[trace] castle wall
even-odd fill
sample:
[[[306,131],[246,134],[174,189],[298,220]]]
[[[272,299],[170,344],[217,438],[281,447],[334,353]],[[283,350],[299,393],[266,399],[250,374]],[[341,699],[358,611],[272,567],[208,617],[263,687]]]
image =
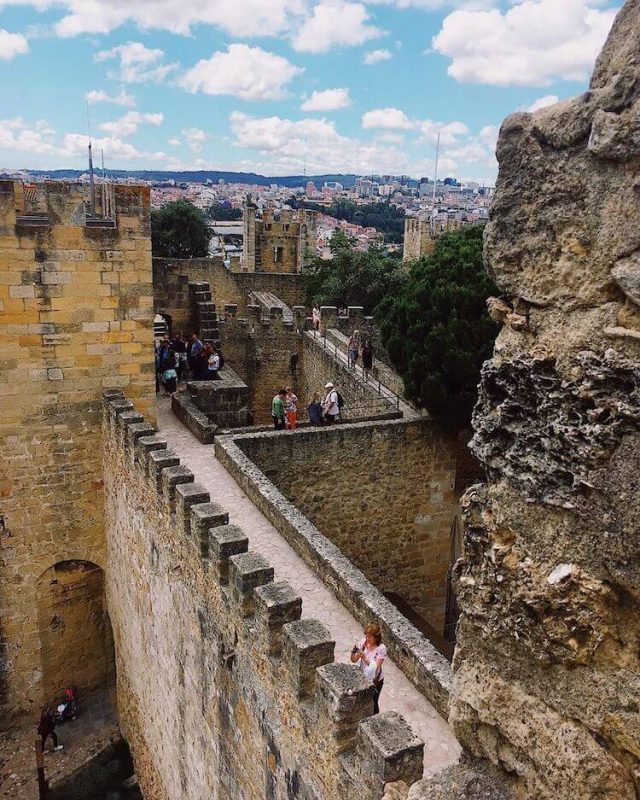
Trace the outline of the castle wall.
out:
[[[640,790],[640,648],[640,498],[637,488],[640,460],[640,227],[637,120],[639,102],[640,1],[629,0],[621,11],[596,66],[589,93],[532,114],[517,113],[503,123],[497,151],[501,171],[484,244],[487,265],[508,304],[493,358],[483,368],[472,448],[488,471],[488,484],[468,491],[463,561],[458,566],[458,599],[462,610],[450,717],[463,745],[503,767],[517,779],[519,795],[540,800],[633,800]]]
[[[112,394],[105,402],[104,474],[108,532],[107,596],[117,654],[117,688],[121,723],[132,750],[137,775],[146,800],[177,800],[215,797],[221,800],[328,800],[360,794],[380,800],[386,784],[400,779],[412,785],[423,772],[423,745],[400,716],[390,711],[372,718],[372,688],[355,665],[334,663],[334,643],[320,621],[305,618],[301,600],[286,582],[274,582],[273,570],[263,557],[252,551],[246,532],[228,522],[228,515],[167,449],[164,441],[147,428],[122,395]]]
[[[21,184],[0,180],[0,491],[3,526],[0,530],[0,710],[8,712],[31,710],[44,700],[43,686],[49,679],[43,664],[38,616],[38,588],[40,576],[60,561],[81,560],[105,568],[99,396],[104,387],[123,387],[143,410],[151,410],[154,397],[151,316],[152,307],[149,196],[147,188],[115,186],[115,227],[91,227],[85,223],[85,191],[78,185],[51,182],[44,185],[35,201],[26,206]],[[83,626],[81,615],[70,615],[68,625]],[[24,212],[42,214],[37,220],[25,220]]]
[[[286,437],[257,435],[238,437],[237,444],[291,502],[305,514],[380,590],[401,595],[439,631],[443,629],[451,524],[458,510],[454,493],[455,469],[455,444],[436,432],[431,423],[407,423],[393,422],[310,430]]]
[[[300,275],[279,273],[232,272],[225,267],[222,259],[165,259],[153,258],[153,271],[154,311],[171,314],[175,330],[189,330],[190,318],[188,283],[209,281],[213,301],[221,311],[225,304],[236,304],[239,317],[247,316],[248,294],[250,290],[273,293],[289,306],[304,304],[305,294]]]

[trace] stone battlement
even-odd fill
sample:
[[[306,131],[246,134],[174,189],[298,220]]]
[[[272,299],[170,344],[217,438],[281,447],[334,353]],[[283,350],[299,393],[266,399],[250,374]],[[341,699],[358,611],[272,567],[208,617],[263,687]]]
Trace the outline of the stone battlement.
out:
[[[320,620],[302,619],[302,602],[288,583],[276,581],[273,569],[262,556],[251,551],[249,538],[241,528],[229,524],[228,514],[202,486],[120,391],[105,392],[103,428],[109,548],[112,556],[107,577],[107,597],[117,598],[110,606],[116,644],[119,704],[124,732],[129,737],[145,797],[183,796],[273,797],[334,798],[365,790],[369,797],[382,798],[386,783],[402,780],[411,785],[423,775],[423,745],[400,715],[389,711],[372,718],[372,687],[355,665],[334,663],[334,641]],[[136,723],[143,712],[144,726]]]

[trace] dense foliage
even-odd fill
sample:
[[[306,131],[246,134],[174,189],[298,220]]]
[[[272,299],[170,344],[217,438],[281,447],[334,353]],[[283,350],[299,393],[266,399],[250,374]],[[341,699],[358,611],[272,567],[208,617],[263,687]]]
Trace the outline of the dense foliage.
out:
[[[342,306],[355,305],[364,306],[365,313],[372,313],[374,309],[385,297],[395,294],[406,280],[407,275],[399,259],[387,257],[380,248],[372,248],[367,252],[354,252],[353,241],[341,231],[335,231],[330,243],[332,259],[316,259],[304,275],[307,297],[309,304]]]
[[[302,207],[318,211],[339,219],[365,227],[373,227],[384,233],[385,242],[399,244],[403,242],[405,210],[399,209],[387,202],[376,202],[363,205],[359,205],[348,199],[335,199],[329,207],[323,206],[310,202],[299,203]]]
[[[386,351],[404,380],[407,397],[426,409],[446,427],[459,430],[468,426],[476,398],[481,365],[491,355],[498,328],[486,311],[486,299],[497,291],[484,269],[482,259],[482,227],[470,226],[458,231],[441,235],[432,255],[411,265],[409,280],[379,303],[376,313]]]
[[[173,258],[187,258],[204,257],[208,255],[208,247],[211,234],[203,213],[191,203],[181,199],[164,205],[151,213],[152,241],[152,251],[154,256]]]
[[[234,221],[241,220],[243,216],[242,208],[234,208],[230,206],[217,203],[213,203],[206,211],[206,218],[217,221]]]

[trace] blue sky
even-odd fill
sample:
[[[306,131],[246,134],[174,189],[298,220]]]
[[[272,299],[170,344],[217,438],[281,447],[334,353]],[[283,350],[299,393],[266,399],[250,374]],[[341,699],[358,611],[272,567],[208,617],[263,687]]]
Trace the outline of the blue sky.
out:
[[[619,5],[603,0],[285,0],[0,0],[0,77],[2,93],[0,128],[0,168],[85,166],[88,97],[95,151],[103,150],[107,168],[200,169],[248,170],[271,174],[338,172],[432,174],[436,135],[441,134],[441,174],[493,183],[497,169],[493,154],[498,127],[508,112],[545,105],[581,93]]]

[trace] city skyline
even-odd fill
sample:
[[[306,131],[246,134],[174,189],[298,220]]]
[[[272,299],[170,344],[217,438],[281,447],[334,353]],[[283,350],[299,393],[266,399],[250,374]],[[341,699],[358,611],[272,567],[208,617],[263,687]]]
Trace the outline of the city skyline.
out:
[[[277,0],[178,4],[175,0],[150,3],[146,0],[0,0],[0,68],[5,100],[0,121],[0,168],[83,168],[86,161],[88,99],[95,153],[103,149],[108,169],[218,169],[276,175],[337,173],[433,175],[435,140],[441,134],[440,178],[450,175],[490,184],[496,178],[493,152],[499,124],[510,111],[535,109],[580,92],[612,22],[618,4],[594,0],[569,0],[560,4],[551,0],[448,2],[437,0],[402,0],[362,3],[343,0]]]

